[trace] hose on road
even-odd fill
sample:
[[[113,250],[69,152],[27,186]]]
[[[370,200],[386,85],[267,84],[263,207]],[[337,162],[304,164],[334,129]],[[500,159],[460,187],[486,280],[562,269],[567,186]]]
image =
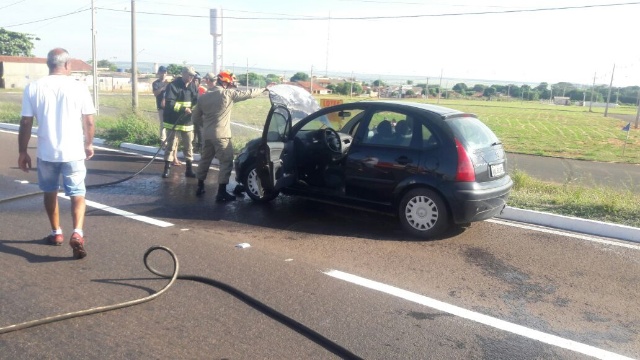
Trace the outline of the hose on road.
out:
[[[170,280],[161,290],[149,296],[125,302],[62,314],[12,325],[0,327],[0,335],[7,333],[68,319],[114,310],[144,303],[154,299],[165,293],[177,280],[188,280],[198,282],[215,287],[230,294],[256,310],[277,321],[343,359],[363,359],[357,355],[312,329],[272,308],[247,294],[225,283],[210,278],[193,275],[179,275],[179,262],[175,253],[167,247],[155,245],[146,250],[143,259],[145,267],[153,274]],[[157,250],[161,250],[169,254],[173,261],[173,270],[171,274],[164,273],[152,267],[148,262],[149,255]]]

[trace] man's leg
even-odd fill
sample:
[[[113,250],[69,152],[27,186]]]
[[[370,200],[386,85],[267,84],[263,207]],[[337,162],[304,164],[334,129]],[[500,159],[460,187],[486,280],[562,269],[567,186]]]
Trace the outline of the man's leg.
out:
[[[184,131],[180,133],[182,133],[183,153],[186,159],[186,163],[185,176],[188,177],[195,178],[196,176],[192,169],[193,157],[193,144],[194,131]]]
[[[58,192],[57,191],[53,192],[44,192],[44,204],[45,208],[51,227],[53,231],[60,229],[59,213],[58,196]]]
[[[178,143],[176,140],[176,130],[167,129],[166,133],[167,139],[166,137],[167,144],[164,155],[164,160],[165,164],[163,172],[162,177],[165,178],[169,177],[171,165],[173,161],[177,160],[176,153]]]
[[[65,194],[71,198],[72,219],[74,228],[70,241],[70,245],[73,250],[73,258],[80,259],[84,258],[87,254],[84,248],[85,241],[83,227],[84,227],[85,209],[86,208],[85,201],[86,189],[85,185],[86,171],[84,160],[64,163],[62,167],[62,175]]]
[[[74,229],[83,229],[84,227],[85,212],[86,210],[85,196],[70,196],[71,202],[72,218]]]
[[[204,181],[206,180],[210,165],[215,155],[215,148],[213,142],[210,140],[205,140],[201,152],[201,157],[196,172],[197,172],[196,176],[198,180],[198,186],[196,196],[199,196],[205,193],[204,186]]]
[[[38,157],[37,161],[38,167],[38,182],[40,189],[44,192],[43,201],[44,205],[51,228],[51,232],[45,239],[49,244],[56,245],[61,245],[64,240],[60,226],[59,215],[59,208],[57,194],[58,194],[60,173],[61,166],[60,163],[56,163],[41,161]]]
[[[231,138],[222,138],[217,140],[218,146],[217,152],[220,163],[220,168],[218,176],[218,182],[219,184],[218,193],[215,200],[219,202],[231,201],[236,199],[234,195],[229,194],[226,190],[226,188],[230,178],[233,166],[233,148]]]

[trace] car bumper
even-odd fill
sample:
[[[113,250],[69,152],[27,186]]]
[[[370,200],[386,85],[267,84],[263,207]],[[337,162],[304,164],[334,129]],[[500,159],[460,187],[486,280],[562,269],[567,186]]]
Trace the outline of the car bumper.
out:
[[[500,214],[506,206],[508,197],[513,184],[511,178],[507,176],[501,181],[491,187],[467,189],[459,188],[453,191],[453,199],[450,203],[453,221],[458,224],[484,220],[494,217]]]

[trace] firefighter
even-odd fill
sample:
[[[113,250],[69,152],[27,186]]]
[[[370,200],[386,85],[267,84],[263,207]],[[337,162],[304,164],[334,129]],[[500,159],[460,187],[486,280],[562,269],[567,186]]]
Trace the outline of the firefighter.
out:
[[[169,84],[165,91],[164,126],[167,132],[167,146],[164,157],[165,165],[162,177],[166,179],[169,175],[172,162],[178,148],[178,137],[180,137],[183,147],[183,152],[186,162],[185,176],[192,178],[196,176],[192,169],[194,128],[191,116],[192,108],[196,105],[198,93],[198,91],[194,81],[196,72],[193,67],[184,67],[182,71],[182,76],[178,77]]]

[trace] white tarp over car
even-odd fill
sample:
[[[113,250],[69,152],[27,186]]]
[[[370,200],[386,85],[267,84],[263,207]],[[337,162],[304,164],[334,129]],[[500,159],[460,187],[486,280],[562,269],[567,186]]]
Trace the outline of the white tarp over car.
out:
[[[291,113],[292,121],[294,124],[308,115],[316,111],[320,110],[320,106],[316,99],[307,91],[299,86],[283,84],[268,87],[270,100],[272,105],[282,105],[288,108]]]

